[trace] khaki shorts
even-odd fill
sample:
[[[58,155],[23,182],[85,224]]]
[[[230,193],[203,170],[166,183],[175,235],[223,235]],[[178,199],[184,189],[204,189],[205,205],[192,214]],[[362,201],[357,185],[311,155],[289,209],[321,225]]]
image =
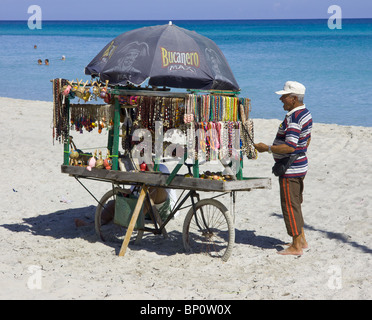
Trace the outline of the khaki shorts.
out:
[[[285,178],[279,177],[280,190],[280,194],[282,211],[284,218],[287,231],[290,236],[297,236],[301,234],[301,229],[304,225],[303,215],[302,214],[301,206],[303,199],[303,195],[302,197],[304,186],[303,182],[304,178],[303,177],[299,178]]]

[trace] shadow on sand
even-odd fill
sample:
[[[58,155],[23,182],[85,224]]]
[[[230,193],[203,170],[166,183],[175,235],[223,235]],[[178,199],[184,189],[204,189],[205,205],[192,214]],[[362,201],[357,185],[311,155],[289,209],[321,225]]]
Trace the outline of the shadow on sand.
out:
[[[1,227],[17,233],[22,232],[29,233],[32,235],[50,237],[57,239],[74,239],[78,238],[83,239],[91,243],[102,242],[96,233],[94,223],[95,206],[90,206],[86,207],[76,208],[61,210],[47,214],[29,218],[23,218],[21,223],[7,224],[2,224]],[[155,252],[161,255],[173,255],[179,253],[183,253],[182,233],[175,231],[168,231],[168,238],[150,233],[145,233],[140,244],[136,245],[133,244],[136,234],[134,231],[130,246],[130,250],[145,250]],[[117,255],[120,250],[122,241],[107,241],[103,243],[115,250]],[[87,225],[78,227],[75,224],[75,219],[80,219],[87,223]]]
[[[5,228],[13,232],[25,232],[33,235],[51,237],[57,239],[71,239],[80,238],[92,243],[101,241],[96,234],[94,226],[94,220],[95,206],[90,206],[86,207],[76,208],[61,210],[47,214],[29,218],[23,218],[23,222],[11,224],[2,224],[0,227]],[[162,255],[174,255],[184,252],[182,237],[182,233],[175,230],[168,230],[168,237],[165,238],[161,235],[156,235],[146,232],[140,244],[133,245],[134,237],[130,244],[130,249],[138,251],[144,250]],[[273,249],[282,250],[281,246],[285,244],[283,241],[272,237],[256,235],[254,230],[243,230],[235,229],[235,243],[253,246],[264,249]],[[332,232],[325,230],[318,229],[307,224],[304,229],[322,233],[329,239],[335,240],[344,243],[360,250],[365,253],[372,254],[372,249],[351,240],[351,237],[345,234]],[[117,255],[121,247],[121,242],[103,242],[108,246],[114,249]],[[76,227],[75,223],[75,219],[81,219],[89,223],[82,227]],[[272,216],[282,219],[281,215],[277,213],[272,213]]]
[[[364,245],[359,244],[355,241],[351,241],[351,236],[348,235],[344,233],[339,233],[325,230],[317,228],[314,227],[305,223],[304,229],[307,230],[321,233],[322,234],[327,238],[331,240],[335,240],[340,242],[351,246],[363,252],[368,254],[372,254],[372,249]],[[277,213],[273,213],[270,215],[278,218],[283,219],[282,215]]]

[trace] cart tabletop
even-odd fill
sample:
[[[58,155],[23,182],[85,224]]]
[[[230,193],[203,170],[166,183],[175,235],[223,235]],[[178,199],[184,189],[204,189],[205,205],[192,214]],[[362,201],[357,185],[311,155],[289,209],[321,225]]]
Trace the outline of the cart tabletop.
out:
[[[201,191],[220,192],[243,191],[249,191],[253,189],[271,189],[271,178],[267,178],[251,177],[240,180],[226,181],[205,179],[189,177],[185,177],[182,175],[176,175],[168,185],[167,180],[170,175],[160,172],[151,172],[147,171],[141,172],[133,172],[109,170],[93,168],[90,172],[85,167],[62,165],[61,168],[61,172],[79,178],[83,178],[96,180],[120,184],[137,185],[141,185],[145,184],[149,186],[164,187],[174,189],[196,190]]]

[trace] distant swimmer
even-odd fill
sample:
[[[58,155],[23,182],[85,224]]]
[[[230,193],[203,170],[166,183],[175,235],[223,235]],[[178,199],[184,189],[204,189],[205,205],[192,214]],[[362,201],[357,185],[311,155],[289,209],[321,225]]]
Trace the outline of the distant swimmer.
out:
[[[38,64],[41,65],[42,65],[42,60],[40,59],[38,59]]]
[[[45,65],[49,65],[49,60],[47,59],[45,59]]]
[[[65,60],[65,56],[63,55],[62,54],[61,60]]]
[[[37,49],[37,45],[34,45],[34,49]]]

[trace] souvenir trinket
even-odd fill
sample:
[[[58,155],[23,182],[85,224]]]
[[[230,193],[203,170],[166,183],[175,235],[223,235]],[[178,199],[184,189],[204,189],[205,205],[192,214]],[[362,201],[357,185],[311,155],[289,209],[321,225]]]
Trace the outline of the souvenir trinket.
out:
[[[106,86],[103,88],[101,88],[100,92],[100,96],[103,100],[105,98],[108,90],[108,82],[110,81],[106,80]]]
[[[69,94],[71,90],[72,86],[70,84],[65,86],[62,88],[62,95],[66,96],[69,95]]]
[[[104,160],[102,158],[102,153],[103,152],[99,151],[99,157],[96,162],[96,168],[100,169],[104,168]]]
[[[111,170],[112,166],[112,159],[110,157],[110,152],[111,151],[107,150],[106,160],[105,158],[103,164],[106,170]]]
[[[78,164],[78,160],[80,156],[78,152],[79,151],[74,150],[72,151],[71,152],[69,158],[70,156],[70,165],[75,166],[79,165]]]
[[[93,156],[88,160],[88,164],[87,169],[89,171],[91,171],[94,166],[95,168],[96,163],[96,159],[97,149],[94,154],[94,156]]]

